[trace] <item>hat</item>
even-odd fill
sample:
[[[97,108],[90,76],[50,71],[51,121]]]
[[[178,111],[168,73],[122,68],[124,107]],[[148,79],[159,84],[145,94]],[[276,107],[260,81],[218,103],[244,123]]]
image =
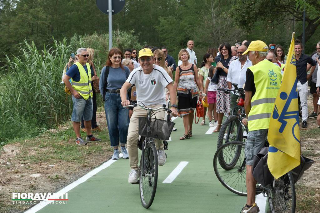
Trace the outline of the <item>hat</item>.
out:
[[[250,51],[268,52],[266,51],[268,51],[268,48],[267,44],[260,40],[255,40],[257,41],[252,41],[249,46],[248,49],[242,54],[246,54]]]
[[[152,49],[146,48],[144,48],[140,50],[139,53],[139,58],[143,57],[144,56],[149,56],[147,57],[153,56],[153,54],[151,50]]]

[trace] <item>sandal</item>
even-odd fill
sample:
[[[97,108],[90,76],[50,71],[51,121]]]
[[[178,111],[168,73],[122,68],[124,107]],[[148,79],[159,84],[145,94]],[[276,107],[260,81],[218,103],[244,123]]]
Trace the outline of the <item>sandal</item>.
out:
[[[182,140],[189,139],[189,135],[185,135],[185,133],[181,138],[180,136],[180,140]]]
[[[216,128],[213,132],[219,132],[221,127],[221,124],[218,124]],[[219,127],[220,125],[220,129]]]
[[[188,133],[189,138],[193,137],[192,136],[192,131],[191,129]]]
[[[201,125],[205,125],[205,120],[202,120]]]

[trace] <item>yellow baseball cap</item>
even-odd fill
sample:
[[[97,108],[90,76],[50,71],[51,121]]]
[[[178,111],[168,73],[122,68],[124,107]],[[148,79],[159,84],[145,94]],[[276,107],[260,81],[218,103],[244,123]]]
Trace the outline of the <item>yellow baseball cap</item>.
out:
[[[255,40],[257,41],[252,41],[249,46],[248,49],[242,54],[246,54],[250,51],[268,52],[266,51],[268,51],[268,48],[267,44],[260,40]]]
[[[149,56],[147,57],[153,56],[153,54],[151,50],[152,49],[146,48],[144,48],[140,50],[139,53],[139,58],[143,57],[144,56]]]

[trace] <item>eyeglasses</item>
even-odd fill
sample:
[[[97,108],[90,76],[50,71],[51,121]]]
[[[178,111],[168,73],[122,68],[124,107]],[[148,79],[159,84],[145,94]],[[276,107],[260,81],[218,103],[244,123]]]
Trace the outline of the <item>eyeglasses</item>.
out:
[[[277,50],[277,52],[282,52],[282,50]],[[319,49],[320,49],[320,48],[319,47]]]
[[[117,59],[121,59],[121,56],[116,56],[112,57],[114,60]]]
[[[89,57],[89,54],[85,54],[87,55],[80,55],[84,57]]]
[[[242,55],[244,52],[238,52],[236,53]]]
[[[221,49],[221,51],[227,51],[229,49]]]
[[[143,62],[150,62],[152,60],[149,56],[149,58],[145,58],[145,59],[140,58],[140,61]]]
[[[132,55],[130,54],[124,54],[127,55]]]
[[[160,58],[153,58],[157,61],[161,61],[162,59],[162,57],[158,57]]]

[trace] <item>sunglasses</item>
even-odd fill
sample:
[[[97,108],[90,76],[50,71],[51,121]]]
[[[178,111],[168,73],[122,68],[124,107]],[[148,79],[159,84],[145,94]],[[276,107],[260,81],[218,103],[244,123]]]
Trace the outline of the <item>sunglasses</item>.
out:
[[[236,53],[242,55],[244,52],[238,52]]]
[[[158,57],[160,58],[153,58],[157,61],[161,61],[162,59],[162,57]]]
[[[145,59],[140,58],[140,61],[143,62],[150,62],[152,59],[150,57]]]
[[[84,57],[89,57],[89,54],[85,54],[87,55],[80,55]]]
[[[132,52],[132,54],[136,54],[136,52]]]

